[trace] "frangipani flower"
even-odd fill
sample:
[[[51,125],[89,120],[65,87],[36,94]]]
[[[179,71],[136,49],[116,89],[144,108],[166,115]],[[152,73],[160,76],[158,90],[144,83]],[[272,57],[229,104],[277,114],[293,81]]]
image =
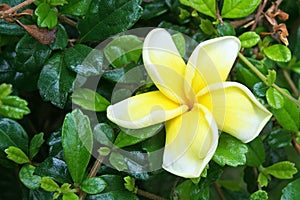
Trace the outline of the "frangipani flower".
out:
[[[159,90],[137,95],[124,100],[108,107],[107,115],[110,120],[122,127],[133,129],[137,129],[164,122],[166,130],[166,140],[163,159],[163,168],[171,173],[187,178],[198,177],[211,159],[217,147],[219,134],[218,129],[226,132],[246,143],[254,139],[260,132],[271,117],[271,113],[257,101],[253,94],[244,86],[236,82],[225,82],[240,48],[240,41],[235,37],[222,37],[206,41],[197,46],[186,64],[179,54],[170,34],[163,29],[153,29],[145,39],[143,49],[143,59],[145,67],[149,75]]]

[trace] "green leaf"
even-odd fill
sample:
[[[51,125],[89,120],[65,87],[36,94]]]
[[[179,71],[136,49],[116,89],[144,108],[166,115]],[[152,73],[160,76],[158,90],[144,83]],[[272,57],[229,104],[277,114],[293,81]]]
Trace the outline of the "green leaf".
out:
[[[62,54],[55,54],[54,56],[50,58],[44,66],[40,74],[40,76],[38,82],[38,86],[40,94],[45,101],[49,101],[56,106],[60,108],[63,108],[67,100],[68,94],[72,91],[73,87],[73,83],[75,78],[75,75],[66,69],[66,67],[64,63]]]
[[[300,179],[298,179],[294,180],[295,181],[289,183],[282,191],[282,193],[281,200],[295,200],[299,198],[300,194]]]
[[[265,160],[265,151],[263,143],[261,138],[259,137],[258,137],[254,139],[254,140],[247,144],[248,148],[248,153],[246,154],[247,160],[246,164],[249,166],[255,167],[259,167]]]
[[[41,147],[45,140],[43,138],[44,134],[42,131],[41,133],[34,135],[35,136],[31,139],[29,149],[29,156],[31,159],[35,157],[35,156],[39,151],[40,147]]]
[[[257,180],[261,187],[266,187],[268,185],[269,177],[268,177],[262,173],[259,173],[258,180]]]
[[[26,33],[24,29],[16,23],[11,23],[6,21],[2,19],[0,21],[0,34],[6,35],[17,36],[21,36]]]
[[[81,111],[76,109],[71,113],[67,114],[64,121],[62,129],[62,141],[64,156],[66,162],[70,173],[75,184],[81,183],[91,156],[91,152],[93,144],[93,140],[92,131],[90,126],[90,122],[88,116],[84,115]]]
[[[253,32],[252,32],[248,31],[250,32],[245,32],[239,36],[239,40],[241,41],[241,46],[245,48],[250,48],[254,46],[260,41],[260,37],[257,33]]]
[[[217,26],[217,32],[218,32],[220,36],[235,36],[236,34],[234,27],[228,22],[226,21],[222,22],[224,23],[219,23]]]
[[[91,48],[85,45],[80,44],[76,44],[73,48],[68,48],[64,53],[64,60],[68,68],[77,73],[84,76],[99,75],[102,73],[103,57],[103,52],[96,49],[94,50]]]
[[[82,191],[83,191],[89,194],[96,194],[100,193],[104,190],[107,185],[107,184],[102,178],[98,177],[92,177],[94,178],[89,178],[83,181],[80,187]]]
[[[267,86],[262,82],[257,82],[259,83],[254,84],[253,89],[254,94],[259,97],[264,97],[266,96],[266,92],[269,87]]]
[[[265,167],[264,173],[270,174],[271,175],[279,179],[290,179],[294,177],[292,176],[298,172],[297,168],[295,168],[295,164],[288,161],[284,161],[273,164],[273,165],[266,168]]]
[[[57,16],[57,12],[55,8],[51,8],[49,4],[45,3],[42,3],[38,5],[38,6],[35,10],[35,14],[37,17],[37,23],[39,27],[48,27],[46,28],[51,29],[53,28],[57,25],[58,21]]]
[[[85,199],[88,200],[121,200],[139,200],[139,199],[136,195],[131,192],[123,190],[118,190],[114,191],[111,191],[104,193],[93,195],[87,195],[89,196]]]
[[[212,22],[210,20],[206,19],[201,19],[201,23],[199,27],[200,27],[200,28],[204,33],[208,35],[213,35],[211,34],[215,33],[216,30],[215,29]]]
[[[83,42],[95,40],[102,40],[107,38],[112,35],[119,33],[128,29],[133,26],[136,21],[140,18],[142,10],[140,6],[142,0],[115,0],[108,2],[105,0],[92,0],[89,8],[85,18],[78,22],[78,28],[80,32],[80,42]]]
[[[167,12],[168,10],[168,8],[165,1],[154,1],[150,2],[147,2],[143,7],[143,12],[141,18],[141,19],[145,20],[149,20],[153,18],[161,15]],[[179,8],[182,13],[182,11],[184,9]],[[189,15],[189,13],[187,10],[186,13],[187,11]],[[179,16],[180,18],[180,15]]]
[[[245,164],[246,162],[246,154],[248,150],[247,146],[240,141],[233,137],[227,134],[222,133],[220,137],[219,143],[216,151],[213,157],[213,160],[220,165],[223,166],[227,165],[236,167],[236,166]]]
[[[13,161],[18,164],[24,164],[30,162],[30,161],[26,154],[19,148],[14,146],[10,146],[9,148],[5,149],[5,153],[7,153],[7,158]]]
[[[255,192],[250,195],[250,200],[268,200],[268,193],[266,191],[262,190],[259,190]]]
[[[128,168],[124,160],[125,160],[123,155],[119,153],[115,152],[112,152],[110,155],[109,160],[112,166],[118,170],[119,171],[123,171],[128,169]]]
[[[104,53],[108,61],[116,68],[125,66],[131,62],[137,63],[142,53],[142,42],[137,36],[131,35],[125,35],[116,38],[109,43],[107,45],[104,50]]]
[[[139,129],[122,129],[122,130],[118,135],[116,139],[114,144],[120,148],[127,146],[129,146],[143,141],[153,136],[159,132],[163,126],[163,124],[158,124],[154,125]]]
[[[19,178],[22,183],[28,188],[32,190],[38,189],[40,187],[41,177],[36,175],[34,175],[35,167],[32,165],[24,165],[19,172]]]
[[[291,59],[291,52],[288,47],[285,46],[281,44],[277,44],[270,46],[263,49],[264,54],[270,59],[277,62],[289,62]]]
[[[115,139],[115,137],[114,130],[107,124],[103,123],[99,123],[94,127],[94,131],[93,129],[95,139],[101,144],[111,147]]]
[[[111,103],[99,94],[98,93],[86,88],[76,88],[72,95],[72,102],[80,106],[84,109],[98,112],[105,111],[110,104]]]
[[[268,70],[268,73],[266,77],[267,79],[267,83],[269,86],[273,86],[271,85],[274,84],[276,80],[276,71],[274,70]]]
[[[0,103],[0,115],[11,118],[16,119],[22,119],[24,115],[28,114],[30,113],[30,109],[27,106],[28,102],[23,99],[22,99],[17,96],[7,96],[7,97],[0,99],[0,101],[3,104]]]
[[[56,181],[56,182],[61,183],[71,182],[71,178],[69,173],[67,167],[66,163],[64,161],[54,157],[48,157],[41,163],[37,166],[35,170],[35,174],[41,176],[46,176],[51,178]]]
[[[177,49],[178,49],[179,53],[182,56],[180,57],[184,57],[186,52],[185,38],[184,37],[181,33],[177,33],[177,34],[172,35],[172,40],[173,40],[175,44]]]
[[[260,0],[224,0],[223,8],[222,9],[221,14],[223,18],[241,18],[247,16],[252,13],[253,13],[260,3]]]
[[[79,200],[79,198],[76,194],[72,192],[70,192],[63,194],[63,195],[62,199],[65,200]]]
[[[51,50],[48,45],[44,45],[39,42],[31,36],[29,34],[25,34],[20,40],[17,44],[16,47],[15,67],[17,71],[22,72],[39,72],[45,62],[49,57],[52,51]]]
[[[14,146],[20,148],[23,152],[27,153],[28,151],[28,138],[27,134],[24,130],[20,124],[13,120],[5,118],[0,118],[0,150],[3,151],[9,147],[10,146]]]
[[[269,135],[268,134],[267,142],[270,147],[275,148],[280,148],[291,145],[291,141],[292,139],[289,133],[289,131],[282,129],[276,129],[272,131],[271,131]]]
[[[49,2],[51,6],[61,6],[65,4],[69,4],[68,3],[69,0],[68,1],[66,0],[49,0],[51,1],[47,1]]]
[[[205,187],[204,185],[199,186],[194,184],[191,180],[187,180],[183,182],[176,187],[175,190],[176,195],[180,196],[181,199],[191,199],[196,200],[209,199],[209,187]]]
[[[57,25],[58,29],[56,33],[56,37],[55,42],[50,45],[51,49],[54,50],[58,50],[58,49],[62,50],[67,47],[68,41],[68,36],[66,30],[62,24]]]
[[[87,13],[89,6],[91,2],[91,0],[68,0],[68,4],[64,4],[61,11],[64,14],[68,14],[78,16],[83,16]]]
[[[268,104],[272,107],[276,109],[279,109],[283,107],[285,102],[284,99],[284,98],[275,88],[271,87],[267,90],[266,94],[266,98],[268,102]]]
[[[299,121],[300,123],[299,115],[299,111],[297,105],[286,98],[284,98],[285,100],[284,105],[283,107],[279,109],[271,108],[271,110],[278,122],[284,129],[289,130],[295,132],[297,132],[299,128]]]
[[[59,189],[59,187],[57,183],[50,178],[48,177],[42,177],[41,180],[41,188],[42,188],[47,191],[51,192],[58,191]]]
[[[7,97],[10,93],[11,95],[12,90],[12,86],[13,85],[9,84],[2,83],[0,86],[0,100],[3,98]]]
[[[180,0],[180,4],[181,3],[184,5],[189,6],[193,8],[201,13],[202,13],[211,17],[216,18],[216,1],[214,0]]]

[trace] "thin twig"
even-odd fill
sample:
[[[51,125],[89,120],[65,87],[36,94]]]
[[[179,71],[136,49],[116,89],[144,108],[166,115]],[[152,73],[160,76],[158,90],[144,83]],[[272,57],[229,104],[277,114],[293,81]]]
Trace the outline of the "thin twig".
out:
[[[221,24],[223,24],[222,15],[221,17],[220,11],[218,5],[218,0],[217,0],[216,4],[217,2],[216,9],[216,16],[218,20],[219,20]]]
[[[3,19],[9,17],[14,13],[20,9],[35,2],[35,0],[27,0],[7,10],[3,11],[0,12],[0,18]]]
[[[255,179],[258,180],[258,171],[256,167],[253,167],[253,171],[254,173]],[[257,181],[257,185],[259,190],[262,190],[262,188],[259,182]]]
[[[68,24],[73,27],[77,27],[77,23],[64,15],[60,15],[59,19],[63,22]]]
[[[295,149],[300,156],[300,145],[297,141],[294,135],[292,137],[292,142]]]
[[[215,188],[217,192],[219,197],[220,197],[221,200],[226,200],[226,199],[219,186],[215,181],[214,185],[214,189]]]
[[[286,69],[281,70],[283,71],[283,75],[286,80],[291,88],[293,92],[296,97],[299,97],[299,91],[292,80]]]
[[[251,31],[254,31],[257,25],[257,23],[265,7],[267,3],[267,0],[264,0],[260,5],[257,12],[255,16],[255,20],[253,24],[252,23]]]
[[[137,192],[138,195],[141,196],[145,197],[152,200],[167,200],[163,198],[154,194],[148,192],[140,189],[138,189]]]

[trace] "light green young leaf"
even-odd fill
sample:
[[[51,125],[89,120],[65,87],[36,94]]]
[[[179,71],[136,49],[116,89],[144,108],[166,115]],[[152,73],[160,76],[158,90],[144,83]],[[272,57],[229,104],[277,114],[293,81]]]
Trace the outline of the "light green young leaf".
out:
[[[251,200],[268,200],[268,193],[266,191],[262,190],[259,190],[251,194],[250,199]]]
[[[273,164],[273,165],[266,168],[265,167],[264,173],[266,173],[275,177],[279,179],[288,179],[293,178],[293,175],[297,173],[298,170],[297,169],[295,166],[295,164],[288,161],[283,161]]]
[[[63,195],[62,199],[65,200],[79,200],[79,198],[76,194],[72,192],[70,192],[63,194]]]
[[[268,185],[268,180],[269,182],[270,177],[265,175],[266,174],[260,173],[259,172],[258,180],[257,180],[261,187],[264,187]]]
[[[87,110],[95,111],[99,112],[107,110],[106,109],[110,104],[111,103],[99,94],[98,93],[86,88],[76,88],[72,95],[72,101],[73,103],[78,105]]]
[[[136,193],[137,191],[137,187],[135,185],[135,179],[129,176],[125,176],[127,177],[124,177],[124,181],[125,181],[124,185],[127,190],[131,192]]]
[[[14,146],[10,146],[9,148],[5,149],[5,153],[7,154],[7,158],[17,163],[18,164],[22,164],[30,162],[30,161],[26,154],[19,148]]]
[[[1,99],[0,100],[0,115],[11,118],[16,119],[22,119],[24,115],[28,114],[30,113],[30,109],[26,106],[28,105],[27,101],[24,100],[17,96],[8,96]]]
[[[223,7],[221,13],[222,17],[225,18],[241,18],[247,16],[252,13],[253,13],[260,3],[261,0],[224,0]]]
[[[96,194],[100,193],[106,188],[107,184],[102,178],[98,177],[92,177],[94,178],[89,178],[83,181],[80,187],[82,191],[83,191],[89,194]]]
[[[267,90],[266,94],[266,98],[268,102],[268,104],[272,107],[276,109],[279,109],[283,107],[285,102],[284,99],[284,98],[275,88],[271,87]]]
[[[295,180],[294,181],[289,183],[282,191],[283,195],[282,193],[281,200],[295,200],[299,198],[300,194],[300,180],[299,178]]]
[[[216,31],[214,27],[213,26],[212,22],[210,20],[206,19],[201,19],[201,23],[199,27],[200,27],[200,28],[205,34],[210,35],[214,33]]]
[[[41,180],[41,188],[42,188],[47,191],[51,192],[58,191],[59,189],[59,187],[57,183],[50,178],[48,177],[42,177]]]
[[[213,17],[215,20],[216,16],[216,1],[214,0],[180,0],[180,4],[181,3],[184,5],[189,6],[193,8],[201,13],[202,13],[209,16]]]
[[[246,154],[248,150],[247,146],[239,140],[227,134],[223,133],[222,133],[220,137],[219,143],[216,151],[213,157],[213,160],[220,165],[223,166],[227,165],[236,167],[236,166],[245,164],[246,162]]]
[[[32,190],[38,189],[40,185],[41,179],[41,177],[37,175],[34,175],[35,167],[32,165],[24,165],[19,172],[19,177],[21,182],[28,188]]]
[[[266,76],[267,80],[267,84],[270,86],[272,86],[273,82],[274,84],[276,80],[276,71],[274,70],[268,70],[268,74]]]
[[[263,51],[268,58],[274,61],[279,62],[288,62],[290,61],[292,56],[291,57],[291,52],[289,48],[281,44],[277,44],[273,45],[263,49]]]
[[[257,33],[253,32],[244,32],[243,34],[239,36],[239,39],[241,42],[242,47],[246,48],[250,48],[254,46],[260,41],[260,37]]]
[[[38,6],[35,10],[35,14],[38,18],[37,17],[38,26],[41,27],[46,27],[50,29],[54,28],[57,25],[58,21],[57,17],[57,13],[55,9],[56,8],[51,8],[49,4],[45,3],[42,3],[38,5]]]
[[[81,183],[91,156],[90,152],[91,152],[93,144],[93,138],[89,118],[80,111],[76,109],[71,113],[67,114],[64,121],[62,129],[62,144],[64,153],[64,157],[69,171],[75,184]]]
[[[42,132],[38,134],[37,134],[31,139],[29,149],[29,156],[31,159],[38,153],[40,148],[44,142],[45,140],[43,139],[44,133]]]
[[[109,62],[116,68],[120,67],[125,66],[131,62],[137,63],[137,62],[141,56],[142,52],[142,47],[143,43],[142,42],[137,36],[133,35],[126,35],[118,37],[117,38],[113,40],[108,44],[107,45],[104,50],[104,53]]]
[[[182,56],[180,57],[184,57],[186,52],[185,38],[184,37],[181,33],[177,33],[177,34],[172,35],[172,38],[175,44],[177,49],[178,49],[179,53]]]
[[[68,4],[68,1],[66,0],[50,0],[49,2],[51,6],[59,6],[60,5],[61,6],[65,4]]]
[[[10,84],[2,83],[0,86],[0,100],[3,98],[7,97],[10,93],[11,95],[12,89],[12,85]]]

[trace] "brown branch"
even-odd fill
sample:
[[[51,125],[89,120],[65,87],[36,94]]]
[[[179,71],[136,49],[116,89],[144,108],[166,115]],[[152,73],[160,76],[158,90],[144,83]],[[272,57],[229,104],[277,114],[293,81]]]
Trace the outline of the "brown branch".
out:
[[[292,135],[292,142],[295,149],[300,156],[300,145],[297,141],[294,135]]]
[[[257,25],[257,21],[258,22],[261,15],[262,14],[265,7],[267,3],[267,0],[264,0],[260,5],[257,12],[255,16],[255,20],[253,24],[252,23],[251,31],[254,31]]]
[[[221,189],[217,183],[216,182],[213,184],[215,189],[216,189],[217,192],[219,197],[220,197],[221,200],[226,200],[225,196],[224,195],[221,190]]]
[[[35,0],[27,0],[7,10],[3,11],[0,12],[0,18],[3,19],[9,17],[11,17],[13,13],[14,13],[20,9],[35,2]]]
[[[59,19],[62,20],[60,21],[68,24],[73,27],[77,27],[77,23],[64,15],[60,15]]]
[[[137,192],[138,195],[141,196],[145,197],[152,200],[167,200],[163,198],[154,194],[148,192],[140,189],[138,189]]]
[[[223,23],[222,16],[221,16],[219,7],[218,6],[218,0],[217,0],[216,4],[217,2],[216,7],[216,16],[218,20],[219,20],[222,25]]]
[[[299,97],[299,91],[295,85],[287,71],[288,70],[283,69],[282,72],[283,70],[283,75],[287,82],[291,88],[293,92],[296,97]]]

